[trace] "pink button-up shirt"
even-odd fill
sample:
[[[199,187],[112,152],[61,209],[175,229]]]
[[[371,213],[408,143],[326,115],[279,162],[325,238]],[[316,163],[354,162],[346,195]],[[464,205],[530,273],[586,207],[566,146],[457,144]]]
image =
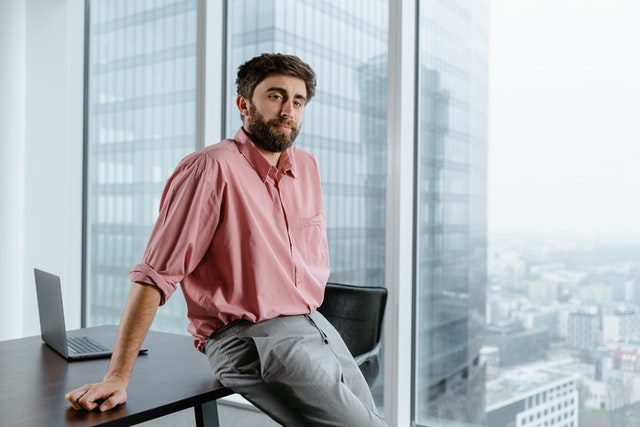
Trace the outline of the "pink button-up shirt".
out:
[[[156,286],[161,292],[161,305],[165,303],[180,281],[188,309],[189,331],[194,335],[196,347],[201,350],[213,331],[235,319],[243,318],[255,322],[283,315],[310,313],[321,304],[329,271],[328,247],[325,230],[319,169],[315,158],[304,150],[292,147],[281,154],[277,168],[270,165],[241,128],[233,140],[229,139],[195,152],[182,160],[166,184],[161,199],[159,216],[155,224],[141,263],[133,267],[129,275],[130,281]]]

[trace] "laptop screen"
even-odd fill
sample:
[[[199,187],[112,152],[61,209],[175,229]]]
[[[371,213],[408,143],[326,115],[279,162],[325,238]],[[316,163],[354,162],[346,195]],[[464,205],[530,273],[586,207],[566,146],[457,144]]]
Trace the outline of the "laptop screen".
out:
[[[58,276],[36,269],[34,269],[39,314],[42,340],[62,355],[68,357],[66,332],[60,281]]]

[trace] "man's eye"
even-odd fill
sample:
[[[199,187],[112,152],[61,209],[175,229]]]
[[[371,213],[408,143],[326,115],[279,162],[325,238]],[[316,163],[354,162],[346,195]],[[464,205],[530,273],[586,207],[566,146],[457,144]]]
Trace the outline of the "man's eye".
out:
[[[268,97],[272,100],[276,100],[276,101],[281,99],[282,98],[280,94],[273,94]]]
[[[294,101],[294,105],[297,107],[301,107],[303,106],[303,102],[298,100],[296,101]]]

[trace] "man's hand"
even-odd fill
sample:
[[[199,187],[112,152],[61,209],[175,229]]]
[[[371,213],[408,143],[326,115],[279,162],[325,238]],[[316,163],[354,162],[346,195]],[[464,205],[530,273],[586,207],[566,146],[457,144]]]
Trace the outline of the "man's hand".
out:
[[[135,283],[131,289],[121,317],[120,325],[109,367],[101,383],[87,384],[69,392],[65,395],[65,399],[75,410],[93,410],[99,406],[99,411],[107,411],[125,402],[127,398],[126,391],[131,373],[143,340],[153,320],[161,299],[160,292],[156,287]]]
[[[110,379],[96,384],[87,384],[81,387],[68,392],[65,396],[65,400],[76,410],[92,410],[99,406],[99,411],[107,411],[125,402],[127,398],[126,390],[127,384],[125,381],[117,379]]]

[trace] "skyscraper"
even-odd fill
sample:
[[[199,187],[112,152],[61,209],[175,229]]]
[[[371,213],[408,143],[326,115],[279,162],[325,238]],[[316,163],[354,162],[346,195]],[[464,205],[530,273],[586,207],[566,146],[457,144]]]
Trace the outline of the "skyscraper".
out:
[[[314,68],[318,77],[317,93],[308,106],[296,144],[308,150],[316,156],[320,164],[325,201],[327,230],[330,248],[332,281],[360,285],[384,285],[384,239],[386,192],[387,52],[387,1],[362,2],[296,1],[272,0],[234,0],[229,3],[229,23],[227,80],[227,95],[230,100],[235,94],[235,76],[237,68],[241,63],[263,52],[277,52],[295,54]],[[234,106],[229,101],[227,112],[227,134],[231,136],[241,124]]]
[[[93,0],[89,2],[88,37],[87,97],[86,182],[85,240],[86,326],[117,322],[130,287],[127,277],[129,269],[140,260],[158,212],[160,196],[166,180],[179,160],[196,149],[196,88],[197,0],[174,0],[162,2]],[[172,297],[156,318],[153,327],[173,332],[186,333],[186,308],[182,297]]]
[[[229,2],[227,93],[229,100],[235,95],[235,76],[237,68],[241,63],[263,52],[279,52],[297,55],[317,72],[318,84],[316,95],[305,109],[305,115],[296,144],[310,151],[318,160],[321,171],[331,266],[330,281],[363,286],[385,286],[385,246],[387,155],[388,21],[386,0],[335,2],[329,1],[235,0]],[[241,124],[238,115],[229,101],[227,113],[227,134],[232,135]],[[377,406],[382,407],[384,363],[372,390]]]
[[[486,245],[487,43],[487,7],[485,2],[470,1],[456,2],[425,1],[419,3],[420,13],[418,102],[417,255],[416,309],[415,400],[417,421],[422,424],[435,417],[477,423],[484,422],[484,370],[479,357],[484,334],[486,289]]]

